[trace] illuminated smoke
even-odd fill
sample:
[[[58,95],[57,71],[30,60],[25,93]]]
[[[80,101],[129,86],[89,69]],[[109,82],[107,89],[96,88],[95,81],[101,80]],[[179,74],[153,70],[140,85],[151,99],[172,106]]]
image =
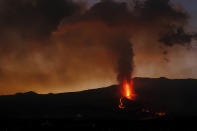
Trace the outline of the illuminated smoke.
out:
[[[74,2],[71,0],[17,0],[2,0],[0,4],[0,25],[1,29],[0,34],[0,84],[0,88],[4,93],[11,92],[6,87],[14,87],[12,92],[18,91],[31,90],[37,91],[44,90],[48,92],[59,90],[69,87],[73,89],[73,84],[77,84],[80,89],[81,85],[86,82],[90,83],[90,78],[95,81],[109,79],[114,77],[114,70],[120,83],[126,76],[128,80],[132,77],[134,70],[134,53],[136,54],[140,52],[134,52],[134,46],[141,44],[141,49],[148,55],[152,52],[158,53],[158,44],[166,46],[179,45],[190,45],[191,41],[196,37],[195,33],[185,31],[189,18],[189,14],[168,0],[151,0],[133,1],[128,8],[128,3],[109,0],[103,0],[88,8],[83,4]],[[32,86],[28,90],[26,87],[30,85]],[[144,43],[137,42],[142,39]],[[147,59],[143,57],[143,62]],[[84,89],[91,85],[86,85]],[[50,90],[51,86],[55,88]],[[157,56],[161,54],[155,54]]]

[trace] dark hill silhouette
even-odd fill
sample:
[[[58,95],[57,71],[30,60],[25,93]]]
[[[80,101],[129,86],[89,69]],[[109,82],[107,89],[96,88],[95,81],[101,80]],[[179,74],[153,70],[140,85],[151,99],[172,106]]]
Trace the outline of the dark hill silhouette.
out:
[[[134,81],[135,90],[137,94],[136,102],[132,102],[127,100],[125,104],[129,107],[124,110],[118,109],[119,99],[121,96],[120,92],[119,87],[115,85],[104,88],[88,90],[84,91],[67,93],[53,94],[47,94],[43,95],[34,93],[36,92],[19,93],[12,95],[4,96],[0,96],[0,103],[1,107],[0,116],[2,118],[51,118],[86,119],[94,118],[103,119],[144,119],[148,115],[150,116],[152,114],[144,114],[141,112],[142,108],[147,108],[155,112],[166,112],[170,115],[185,115],[187,116],[191,115],[193,116],[197,115],[197,80],[193,79],[178,79],[172,80],[164,78],[135,78]]]

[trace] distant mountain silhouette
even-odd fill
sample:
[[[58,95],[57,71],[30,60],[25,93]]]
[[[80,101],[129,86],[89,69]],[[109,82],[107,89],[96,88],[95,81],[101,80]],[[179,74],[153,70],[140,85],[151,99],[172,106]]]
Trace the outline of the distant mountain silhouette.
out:
[[[22,93],[16,93],[16,95],[27,95],[31,96],[34,95],[38,95],[38,94],[32,91],[28,91],[30,92]]]
[[[34,93],[36,92],[19,93],[12,95],[4,96],[0,96],[0,104],[1,106],[0,117],[11,118],[27,118],[62,118],[83,119],[96,118],[100,119],[104,118],[109,119],[142,119],[146,116],[151,114],[144,114],[140,111],[144,108],[147,108],[155,112],[167,112],[168,114],[185,115],[197,115],[197,80],[193,79],[177,79],[173,80],[165,78],[135,78],[134,81],[135,91],[137,95],[136,101],[132,101],[126,100],[126,104],[128,108],[123,110],[118,108],[119,102],[121,95],[119,87],[115,85],[104,88],[88,90],[84,91],[67,93],[53,94],[47,94],[43,95]]]

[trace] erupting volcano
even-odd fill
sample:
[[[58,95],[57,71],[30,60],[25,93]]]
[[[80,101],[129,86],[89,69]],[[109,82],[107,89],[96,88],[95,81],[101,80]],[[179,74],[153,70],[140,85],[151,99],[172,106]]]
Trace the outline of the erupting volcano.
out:
[[[123,105],[122,99],[125,98],[130,100],[134,100],[136,96],[136,95],[133,88],[133,80],[130,80],[124,79],[121,85],[121,89],[122,97],[120,99],[119,109],[120,107],[121,109],[125,108],[124,103]]]
[[[128,80],[125,79],[123,82],[122,87],[122,93],[123,97],[124,97],[130,100],[134,100],[136,96],[135,92],[134,94],[133,85],[133,80],[128,81]]]

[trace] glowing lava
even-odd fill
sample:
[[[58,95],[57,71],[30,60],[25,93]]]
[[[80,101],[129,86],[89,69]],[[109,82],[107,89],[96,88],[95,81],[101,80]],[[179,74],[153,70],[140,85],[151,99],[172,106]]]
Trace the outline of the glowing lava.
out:
[[[156,115],[161,116],[165,116],[167,114],[163,112],[157,112]]]
[[[120,100],[119,108],[122,109],[126,108],[123,103],[123,101],[122,103],[123,97],[121,97]]]
[[[133,80],[129,81],[125,79],[122,84],[122,93],[123,97],[124,97],[130,100],[134,100],[136,96],[135,92],[134,94],[133,85]]]
[[[135,92],[134,94],[133,84],[133,80],[129,81],[126,79],[124,79],[121,85],[122,97],[121,96],[120,101],[119,108],[124,109],[125,107],[122,101],[124,97],[125,98],[126,98],[130,100],[134,100],[136,96]]]

